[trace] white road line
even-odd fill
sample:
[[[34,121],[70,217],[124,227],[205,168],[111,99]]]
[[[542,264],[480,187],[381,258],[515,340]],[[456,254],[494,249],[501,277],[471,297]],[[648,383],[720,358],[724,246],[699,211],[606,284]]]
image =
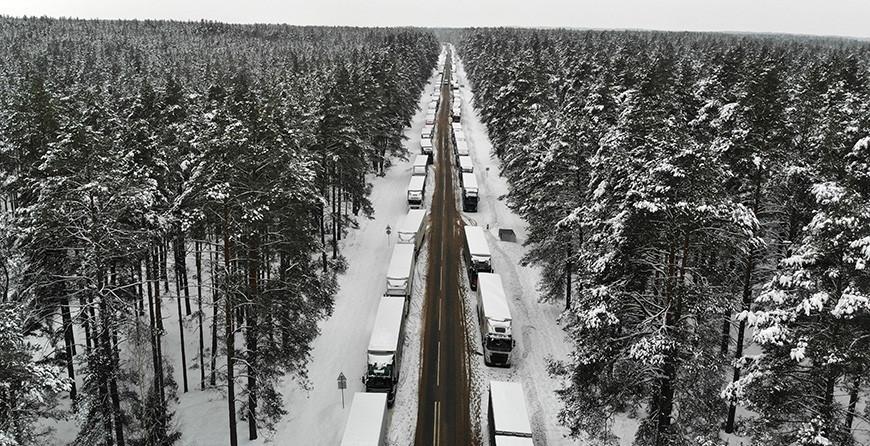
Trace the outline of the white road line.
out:
[[[435,401],[434,405],[435,409],[434,418],[434,423],[433,428],[434,430],[433,445],[439,445],[439,425],[438,421],[440,416],[440,401]]]
[[[440,366],[441,348],[441,344],[439,339],[438,344],[437,357],[436,366],[437,370],[436,377],[436,384],[439,388],[440,386],[440,370],[441,370]]]
[[[438,323],[438,327],[439,335],[443,324],[443,319],[442,314],[443,316],[442,307],[442,300],[439,294],[439,310]]]

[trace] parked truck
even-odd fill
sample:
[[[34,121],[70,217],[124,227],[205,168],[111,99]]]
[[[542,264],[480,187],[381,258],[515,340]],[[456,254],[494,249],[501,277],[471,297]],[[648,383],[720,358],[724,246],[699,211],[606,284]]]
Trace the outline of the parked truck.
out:
[[[413,289],[413,284],[415,261],[415,245],[407,243],[397,243],[393,250],[386,277],[386,290],[385,294],[389,296],[403,296],[409,300]]]
[[[477,309],[480,326],[484,360],[486,365],[490,366],[494,365],[509,367],[511,363],[511,355],[515,342],[512,337],[511,327],[512,320],[507,300],[502,284],[500,275],[492,273],[478,273]]]
[[[478,187],[475,175],[474,173],[463,172],[461,176],[462,194],[462,203],[463,211],[468,212],[476,212],[478,203],[479,193]]]
[[[428,155],[416,155],[412,168],[412,175],[421,175],[426,177],[428,172]]]
[[[533,446],[532,433],[528,412],[521,383],[490,381],[488,419],[489,417],[489,434],[491,446]]]
[[[479,273],[493,272],[491,254],[488,246],[483,228],[476,226],[464,225],[465,241],[465,248],[463,252],[472,290],[477,290],[477,278]]]
[[[427,159],[430,164],[432,163],[432,156],[434,151],[433,148],[433,143],[431,139],[427,139],[423,138],[425,139],[421,139],[421,153],[427,156]]]
[[[422,208],[424,199],[426,176],[416,175],[412,175],[407,190],[407,198],[408,204],[411,209],[417,209]]]
[[[379,304],[367,352],[367,369],[363,380],[367,392],[387,393],[387,402],[390,407],[395,403],[395,391],[399,376],[404,334],[404,326],[406,306],[406,300],[400,296],[383,296]]]
[[[382,393],[373,393],[355,392],[351,404],[350,411],[340,445],[345,446],[384,446],[387,427],[386,417],[387,413],[387,396]]]
[[[434,134],[434,126],[432,125],[424,125],[424,126],[421,132],[421,138],[425,140],[426,139],[432,139]]]
[[[455,147],[456,156],[470,156],[468,144],[465,140],[461,140],[456,142]],[[458,162],[458,157],[457,160]]]
[[[414,245],[418,253],[425,236],[427,211],[424,209],[410,209],[398,226],[397,233],[397,243],[409,243]]]
[[[464,131],[460,129],[453,132],[453,143],[455,144],[466,141],[466,137]]]
[[[470,157],[471,156],[463,155],[458,156],[460,171],[466,173],[473,173],[473,163]]]

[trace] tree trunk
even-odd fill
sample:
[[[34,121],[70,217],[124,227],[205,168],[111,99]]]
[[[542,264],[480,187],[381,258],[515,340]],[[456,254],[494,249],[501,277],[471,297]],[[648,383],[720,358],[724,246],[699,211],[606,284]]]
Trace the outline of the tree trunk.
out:
[[[742,310],[747,311],[750,309],[752,297],[752,272],[754,268],[754,258],[751,252],[747,258],[747,263],[743,279],[744,279],[742,299]],[[745,318],[739,321],[734,359],[739,359],[743,356],[744,340],[745,332],[747,323]],[[732,401],[729,405],[725,428],[725,433],[733,433],[736,414],[736,406]],[[733,370],[732,382],[736,382],[740,379],[741,373],[741,367],[735,366]]]
[[[159,252],[160,276],[164,283],[164,293],[167,294],[170,292],[170,288],[168,278],[168,267],[167,242],[165,238],[163,238],[158,245]]]
[[[332,246],[332,258],[333,260],[337,259],[338,251],[337,237],[336,198],[336,188],[334,182],[331,186],[331,210],[332,208],[331,217],[331,222],[332,238],[331,242]],[[333,175],[335,175],[335,167],[333,164]]]
[[[79,299],[81,308],[79,314],[82,322],[81,323],[85,333],[85,351],[88,356],[91,353],[92,339],[90,316],[89,305],[89,300],[87,296],[81,295]]]
[[[257,426],[256,422],[257,396],[258,391],[256,378],[257,368],[257,346],[258,329],[257,304],[259,288],[258,278],[259,272],[259,257],[257,237],[256,233],[252,238],[248,256],[249,295],[250,299],[247,312],[247,332],[246,340],[248,353],[247,358],[248,414],[249,440],[257,440]]]
[[[322,272],[325,273],[327,272],[328,264],[326,251],[325,234],[325,209],[323,204],[321,202],[319,219],[320,229],[321,242]]]
[[[217,325],[218,321],[219,295],[219,290],[215,278],[215,266],[219,259],[219,254],[217,250],[217,234],[215,234],[215,239],[214,248],[209,252],[209,256],[212,305],[213,315],[211,323],[211,340],[210,375],[209,382],[211,386],[216,386],[216,363],[218,344],[218,330]]]
[[[77,390],[75,378],[74,356],[76,355],[75,343],[73,333],[73,325],[68,296],[64,295],[60,306],[61,311],[64,335],[65,349],[65,359],[68,376],[70,380],[70,398],[74,409],[75,408],[77,396]]]
[[[755,265],[755,256],[752,251],[747,255],[746,262],[746,266],[743,276],[743,285],[741,303],[741,311],[748,311],[751,309],[752,299],[752,291],[753,273]],[[734,358],[739,360],[743,356],[744,340],[747,322],[745,318],[738,323],[738,329],[735,354]],[[760,171],[757,171],[755,177],[752,208],[753,212],[757,214],[760,207],[761,185],[762,178]],[[733,433],[735,428],[736,406],[732,401],[729,405],[725,426],[725,433]],[[733,370],[732,382],[736,382],[740,379],[741,373],[741,367],[735,366]],[[730,314],[725,316],[730,320]],[[727,348],[722,351],[727,354]]]
[[[138,317],[144,316],[144,295],[142,275],[142,265],[140,260],[137,260],[134,265],[131,265],[131,270],[134,277],[136,281],[137,299],[136,308]]]
[[[180,228],[178,228],[177,255],[178,259],[176,263],[176,269],[180,275],[182,289],[184,294],[185,314],[186,316],[190,316],[192,312],[190,302],[189,283],[187,275],[186,258],[186,241]]]
[[[184,329],[180,290],[182,279],[179,275],[180,271],[176,265],[174,277],[175,276],[176,295],[180,346],[180,352],[182,367],[183,392],[187,393],[189,388],[188,383],[186,359],[186,351]],[[177,248],[174,250],[177,255]],[[179,256],[176,255],[176,261]]]
[[[202,269],[201,260],[201,242],[198,240],[195,241],[195,264],[196,274],[197,296],[197,316],[199,339],[199,362],[201,378],[201,390],[206,389],[206,380],[204,358],[204,344],[203,321],[202,294],[202,279],[201,275]]]
[[[156,243],[152,257],[153,264],[152,269],[154,284],[153,282],[154,300],[154,311],[157,324],[156,335],[156,342],[157,356],[159,367],[157,376],[159,385],[158,390],[160,398],[159,401],[162,408],[165,404],[166,400],[165,391],[165,386],[162,363],[163,359],[162,352],[162,335],[164,329],[162,319],[162,302],[160,298],[160,242],[159,239]],[[163,416],[160,421],[165,422]],[[165,424],[162,429],[165,431]]]
[[[852,425],[856,411],[856,407],[859,397],[859,393],[861,381],[860,375],[856,375],[853,379],[851,390],[850,388],[848,407],[846,414],[845,423],[844,425],[847,432],[851,434]]]
[[[99,308],[101,327],[100,326],[99,342],[101,354],[108,362],[108,366],[102,364],[100,367],[104,368],[105,375],[101,379],[101,387],[108,385],[108,395],[111,402],[111,410],[104,402],[103,413],[105,419],[109,414],[112,418],[113,422],[105,422],[107,427],[114,425],[115,439],[117,442],[118,446],[124,446],[125,442],[124,437],[120,401],[116,378],[114,376],[114,371],[118,370],[118,365],[115,361],[115,355],[110,336],[112,313],[108,307],[105,296],[101,296],[99,300]],[[98,282],[102,282],[102,274],[98,273]]]
[[[566,270],[565,268],[566,275],[566,286],[565,290],[566,294],[566,303],[565,310],[567,311],[571,309],[571,304],[572,282],[572,267],[573,269],[572,261],[569,259],[566,263]]]
[[[675,390],[673,386],[676,379],[677,363],[676,352],[668,352],[662,370],[662,376],[659,381],[659,393],[656,408],[657,417],[656,438],[655,442],[657,446],[668,444],[667,438],[670,432],[670,428],[673,411]],[[665,330],[670,337],[680,320],[682,309],[681,297],[675,293],[675,282],[684,282],[687,263],[689,240],[688,235],[684,235],[678,272],[677,268],[676,247],[672,246],[668,255],[667,277],[665,290],[668,309],[665,318]]]
[[[227,225],[228,220],[227,211],[225,208],[224,213],[223,238],[225,287],[224,304],[225,302],[225,341],[227,352],[227,404],[229,427],[229,440],[230,446],[237,446],[238,442],[235,415],[234,356],[235,342],[234,336],[233,319],[234,310],[233,305],[233,294],[230,289],[229,279],[230,271],[230,262],[232,250]]]
[[[341,217],[342,213],[342,184],[340,176],[336,175],[338,176],[338,183],[337,190],[335,198],[336,204],[335,218],[338,220],[337,229],[337,239],[339,242],[342,238],[342,221]],[[339,171],[340,174],[340,168]]]

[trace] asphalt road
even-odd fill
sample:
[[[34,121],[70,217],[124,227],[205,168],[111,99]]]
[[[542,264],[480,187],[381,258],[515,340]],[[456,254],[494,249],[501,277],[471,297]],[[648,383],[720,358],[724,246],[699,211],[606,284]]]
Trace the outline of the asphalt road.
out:
[[[435,170],[435,186],[430,213],[428,272],[424,305],[424,330],[422,338],[422,367],[420,379],[416,442],[417,446],[445,445],[454,446],[470,446],[478,443],[472,434],[469,410],[468,354],[460,278],[462,239],[461,219],[455,205],[453,153],[450,135],[450,86],[441,85],[441,102],[436,121],[437,129]],[[450,54],[445,63],[445,73],[450,73]]]

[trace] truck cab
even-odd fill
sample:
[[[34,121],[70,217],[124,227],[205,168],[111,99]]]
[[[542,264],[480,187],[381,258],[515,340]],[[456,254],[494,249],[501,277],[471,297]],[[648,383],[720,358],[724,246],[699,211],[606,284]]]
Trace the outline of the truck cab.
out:
[[[388,405],[392,406],[395,400],[395,389],[399,376],[404,330],[405,299],[401,297],[383,296],[380,301],[375,321],[367,351],[367,369],[363,381],[367,392],[386,393]]]
[[[463,172],[461,176],[462,188],[462,206],[464,212],[476,212],[479,198],[479,191],[475,175],[474,173]]]
[[[484,361],[487,366],[500,366],[509,367],[511,363],[512,353],[515,343],[512,334],[512,319],[500,275],[492,273],[479,273],[478,278],[478,287],[477,292],[478,296],[477,309],[481,333],[481,338],[483,345]]]

